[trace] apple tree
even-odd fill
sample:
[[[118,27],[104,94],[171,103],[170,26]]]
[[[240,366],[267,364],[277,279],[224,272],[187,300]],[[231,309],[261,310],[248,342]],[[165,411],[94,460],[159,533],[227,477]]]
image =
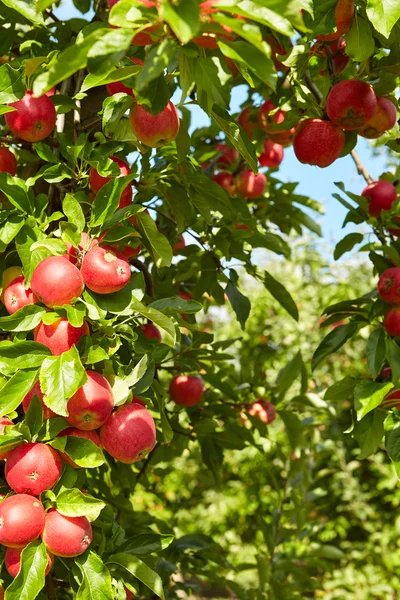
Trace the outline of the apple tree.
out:
[[[217,485],[222,483],[224,458],[231,449],[256,448],[278,412],[294,453],[302,434],[296,405],[280,409],[279,403],[296,378],[302,395],[308,391],[307,365],[299,353],[280,374],[275,395],[259,397],[254,383],[234,381],[235,339],[218,339],[197,325],[196,314],[212,305],[230,307],[243,330],[252,308],[245,287],[250,276],[297,322],[299,309],[284,279],[253,263],[252,251],[260,247],[283,262],[291,260],[291,241],[308,230],[320,234],[315,217],[322,209],[318,202],[296,192],[296,184],[281,181],[277,171],[289,144],[300,162],[322,168],[349,154],[368,185],[356,195],[339,184],[338,200],[349,209],[348,223],[369,223],[376,237],[363,245],[381,278],[378,292],[328,307],[324,326],[347,320],[330,331],[313,355],[314,368],[363,328],[373,326],[367,345],[368,377],[347,377],[331,387],[326,400],[355,393],[354,433],[368,425],[375,433],[363,455],[375,452],[386,429],[388,455],[397,463],[398,399],[400,313],[396,175],[388,173],[373,182],[354,149],[359,136],[384,142],[396,153],[397,135],[398,22],[400,9],[387,0],[323,0],[292,2],[257,0],[93,0],[73,0],[83,18],[60,19],[56,1],[1,0],[0,77],[1,307],[0,336],[2,500],[0,504],[0,540],[4,562],[1,593],[7,600],[43,598],[112,600],[139,597],[178,598],[191,592],[190,576],[195,572],[213,581],[213,564],[227,564],[220,549],[201,534],[177,537],[166,522],[135,511],[137,486],[152,490],[151,472],[161,478],[168,464],[195,446]],[[219,579],[240,598],[266,598],[270,578],[270,597],[279,597],[281,576],[260,561],[260,590],[249,590],[228,578]],[[335,259],[364,241],[361,233],[352,233],[337,244]],[[239,114],[231,114],[231,98],[243,84],[249,94]],[[209,117],[209,126],[196,129],[194,106]],[[269,547],[272,565],[279,536],[279,526]]]

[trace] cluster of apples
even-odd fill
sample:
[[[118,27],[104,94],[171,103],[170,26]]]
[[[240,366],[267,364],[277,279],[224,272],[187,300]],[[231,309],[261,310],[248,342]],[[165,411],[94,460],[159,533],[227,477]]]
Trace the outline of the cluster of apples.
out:
[[[241,419],[243,424],[246,425],[249,423],[246,413],[252,416],[258,418],[262,422],[267,425],[271,424],[276,418],[276,409],[274,405],[270,402],[262,399],[259,399],[254,402],[250,404],[246,404],[244,408],[245,410],[241,412]]]

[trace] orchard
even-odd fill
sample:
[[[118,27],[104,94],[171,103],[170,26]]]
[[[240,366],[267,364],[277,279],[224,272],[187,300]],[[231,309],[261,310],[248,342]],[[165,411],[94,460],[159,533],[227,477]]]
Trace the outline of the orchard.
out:
[[[400,381],[400,246],[398,93],[400,73],[400,5],[392,0],[77,0],[0,0],[0,600],[69,600],[193,599],[288,600],[302,598],[392,599],[400,595],[399,571]],[[289,155],[312,177],[350,160],[362,184],[349,189],[339,180],[334,198],[347,212],[343,226],[351,225],[351,232],[335,241],[334,264],[317,247],[323,205],[278,174]],[[367,145],[373,171],[365,166],[356,147]],[[231,108],[239,93],[245,98],[238,111]],[[387,170],[374,168],[383,155]],[[208,125],[197,126],[200,111]]]

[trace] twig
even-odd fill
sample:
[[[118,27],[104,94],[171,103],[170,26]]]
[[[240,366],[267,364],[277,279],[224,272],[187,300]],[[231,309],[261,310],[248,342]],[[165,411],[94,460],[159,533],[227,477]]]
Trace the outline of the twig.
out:
[[[145,472],[148,466],[151,459],[153,453],[157,448],[159,446],[159,442],[157,442],[152,452],[149,454],[139,472],[136,478],[135,485],[134,483],[133,488],[130,493],[133,494],[134,491],[139,481],[139,480]]]
[[[56,588],[52,577],[50,573],[46,577],[46,587],[47,599],[50,600],[57,600],[57,597]]]
[[[135,258],[130,260],[130,264],[136,268],[143,273],[145,281],[146,287],[146,291],[147,295],[152,297],[154,294],[154,290],[152,278],[149,272],[147,265],[143,262]]]
[[[368,184],[372,183],[373,179],[362,162],[357,152],[353,149],[351,153],[352,158],[357,168],[357,171],[359,175],[363,176],[363,177]]]
[[[153,210],[168,220],[169,220],[175,224],[176,226],[176,222],[173,218],[166,214],[162,211],[156,206],[149,206],[150,209]]]
[[[50,17],[56,22],[61,22],[61,20],[55,15],[51,9],[46,9],[46,14]]]
[[[85,70],[81,69],[78,73],[76,78],[76,82],[74,94],[74,97],[78,94],[81,88],[83,81],[85,77]],[[74,109],[73,114],[74,125],[76,126],[80,124],[80,111],[81,105],[80,100],[76,100],[77,109]]]
[[[318,102],[321,102],[323,97],[322,93],[320,91],[312,79],[309,72],[307,70],[304,75],[304,78],[307,84],[307,86],[314,96]]]
[[[96,119],[92,121],[85,125],[81,125],[79,128],[80,131],[85,131],[102,122],[102,119],[100,118],[96,118]]]

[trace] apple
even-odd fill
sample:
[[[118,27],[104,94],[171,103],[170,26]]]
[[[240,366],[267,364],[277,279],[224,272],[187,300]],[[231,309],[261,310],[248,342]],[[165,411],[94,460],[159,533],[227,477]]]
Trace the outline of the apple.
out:
[[[256,130],[258,127],[257,116],[255,108],[252,106],[246,106],[241,112],[238,117],[238,123],[244,130],[250,139],[252,139]]]
[[[384,97],[377,97],[377,104],[376,109],[372,117],[362,128],[358,130],[358,134],[368,139],[377,139],[386,131],[391,129],[395,126],[397,118],[396,107],[390,100]]]
[[[249,415],[259,418],[263,423],[268,424],[272,423],[276,418],[276,410],[274,405],[267,401],[263,400],[257,400],[251,404],[247,411]]]
[[[32,91],[27,91],[22,99],[8,105],[16,109],[4,115],[5,120],[8,127],[13,134],[24,141],[33,142],[38,142],[43,140],[51,134],[56,124],[56,112],[53,102],[45,95],[37,98],[33,97]]]
[[[69,414],[66,418],[71,425],[79,429],[88,431],[96,429],[103,425],[110,416],[114,406],[114,400],[111,386],[104,376],[96,372],[87,370],[86,373],[88,378],[86,382],[69,400],[67,406],[67,410]]]
[[[4,499],[0,504],[0,544],[13,548],[22,548],[39,537],[42,532],[45,522],[45,514],[43,505],[38,499],[31,495],[25,494],[16,494]]]
[[[111,181],[114,177],[104,177],[100,175],[96,169],[92,167],[89,173],[89,184],[93,193],[97,194],[104,185]],[[121,177],[129,175],[131,172],[129,165],[121,159],[115,156],[111,156],[110,159],[118,165],[120,173],[117,177]],[[132,202],[132,192],[131,185],[127,183],[127,186],[122,193],[121,197],[121,201],[124,207],[128,205]]]
[[[78,556],[84,553],[90,545],[92,541],[92,531],[91,524],[85,516],[75,517],[69,517],[62,515],[55,509],[51,509],[46,515],[42,537],[48,551],[57,556],[69,558]]]
[[[84,283],[92,291],[99,294],[108,294],[117,292],[124,288],[129,281],[131,274],[129,263],[121,253],[108,246],[95,246],[85,254],[82,262],[81,271]]]
[[[156,442],[156,430],[154,420],[150,413],[145,407],[135,401],[135,403],[124,405],[116,409],[100,430],[100,439],[104,448],[114,459],[126,464],[131,464],[144,458],[153,450]]]
[[[41,322],[34,331],[34,340],[39,343],[43,344],[49,348],[54,357],[68,351],[74,345],[78,343],[82,336],[90,334],[89,328],[86,322],[80,327],[73,327],[68,320],[63,318],[49,325]]]
[[[387,211],[391,209],[392,205],[397,199],[397,191],[394,185],[389,182],[384,180],[380,180],[369,184],[362,192],[362,196],[368,199],[368,211],[371,217],[379,218],[383,209]]]
[[[377,106],[377,100],[373,88],[368,84],[362,81],[354,79],[341,81],[333,86],[327,98],[326,105],[326,110],[329,118],[332,122],[346,130],[356,130],[366,125],[373,116]]]
[[[37,303],[39,300],[30,288],[25,288],[25,279],[23,275],[21,275],[13,280],[9,286],[4,291],[4,304],[9,314],[13,314],[20,309],[25,306]]]
[[[317,35],[316,38],[319,41],[332,41],[337,39],[350,29],[351,24],[355,11],[354,0],[338,0],[335,11],[336,30],[337,31],[329,34]]]
[[[4,303],[4,292],[7,287],[18,277],[23,274],[22,268],[19,266],[13,266],[4,270],[2,277],[2,292],[0,298],[1,302]]]
[[[48,307],[61,306],[72,303],[73,299],[77,298],[82,294],[84,287],[83,279],[80,270],[63,256],[51,256],[41,261],[34,271],[32,276],[31,285],[32,292]]]
[[[9,149],[4,146],[0,146],[0,172],[4,172],[8,173],[13,176],[15,176],[17,171],[17,161],[15,155]]]
[[[146,111],[142,105],[136,103],[131,107],[129,118],[131,128],[138,140],[150,147],[157,148],[171,143],[178,135],[180,124],[179,116],[175,106],[170,100],[165,108],[159,114],[153,115]]]
[[[230,196],[235,196],[236,192],[236,182],[235,178],[231,173],[225,172],[219,172],[212,176],[213,181],[214,181],[228,192]]]
[[[389,304],[396,305],[400,305],[400,267],[395,267],[387,269],[383,272],[379,279],[378,286],[378,292],[382,299]]]
[[[264,174],[259,172],[257,175],[250,169],[242,171],[238,176],[237,181],[237,190],[238,194],[247,199],[257,199],[264,193],[267,182],[267,180]]]
[[[176,404],[190,407],[196,405],[201,401],[204,389],[203,383],[200,377],[183,375],[177,375],[171,381],[169,389],[171,398]]]
[[[23,494],[27,493],[36,496],[40,495],[44,491],[51,489],[59,479],[62,469],[62,461],[58,453],[49,445],[42,443],[30,443],[23,443],[12,450],[8,456],[5,468],[5,477],[9,487],[18,493]]]
[[[158,328],[153,324],[149,322],[149,323],[146,324],[140,327],[141,330],[147,339],[154,339],[160,342],[161,342],[161,334]]]
[[[24,398],[22,402],[22,407],[24,412],[26,413],[32,400],[35,395],[39,397],[43,410],[43,421],[53,417],[58,416],[52,410],[45,405],[43,399],[44,395],[41,389],[39,381],[38,383],[37,381],[30,391]]]
[[[329,121],[325,121],[320,119],[312,119],[310,118],[303,121],[297,126],[293,143],[294,151],[297,158],[301,163],[317,166],[323,168],[327,167],[339,158],[345,143],[345,134],[342,128]]]
[[[264,167],[277,168],[281,163],[283,159],[284,154],[284,150],[282,145],[276,143],[271,140],[267,139],[264,143],[264,149],[263,153],[259,156],[258,160],[260,165]]]
[[[218,151],[219,155],[217,159],[216,164],[221,165],[230,165],[238,160],[240,156],[238,151],[235,148],[231,147],[224,143],[221,143],[216,145],[215,149]]]
[[[18,574],[20,570],[21,566],[21,555],[23,548],[7,548],[5,554],[5,566],[7,571],[11,577],[15,578]],[[45,572],[45,575],[48,575],[53,565],[54,561],[54,556],[47,552],[48,560]]]
[[[285,112],[281,110],[276,110],[276,106],[268,98],[261,106],[258,110],[258,123],[261,129],[266,133],[272,133],[276,132],[276,126],[284,122],[285,118]]]
[[[389,335],[395,337],[400,335],[400,306],[393,306],[388,309],[385,314],[383,322],[383,326]]]

